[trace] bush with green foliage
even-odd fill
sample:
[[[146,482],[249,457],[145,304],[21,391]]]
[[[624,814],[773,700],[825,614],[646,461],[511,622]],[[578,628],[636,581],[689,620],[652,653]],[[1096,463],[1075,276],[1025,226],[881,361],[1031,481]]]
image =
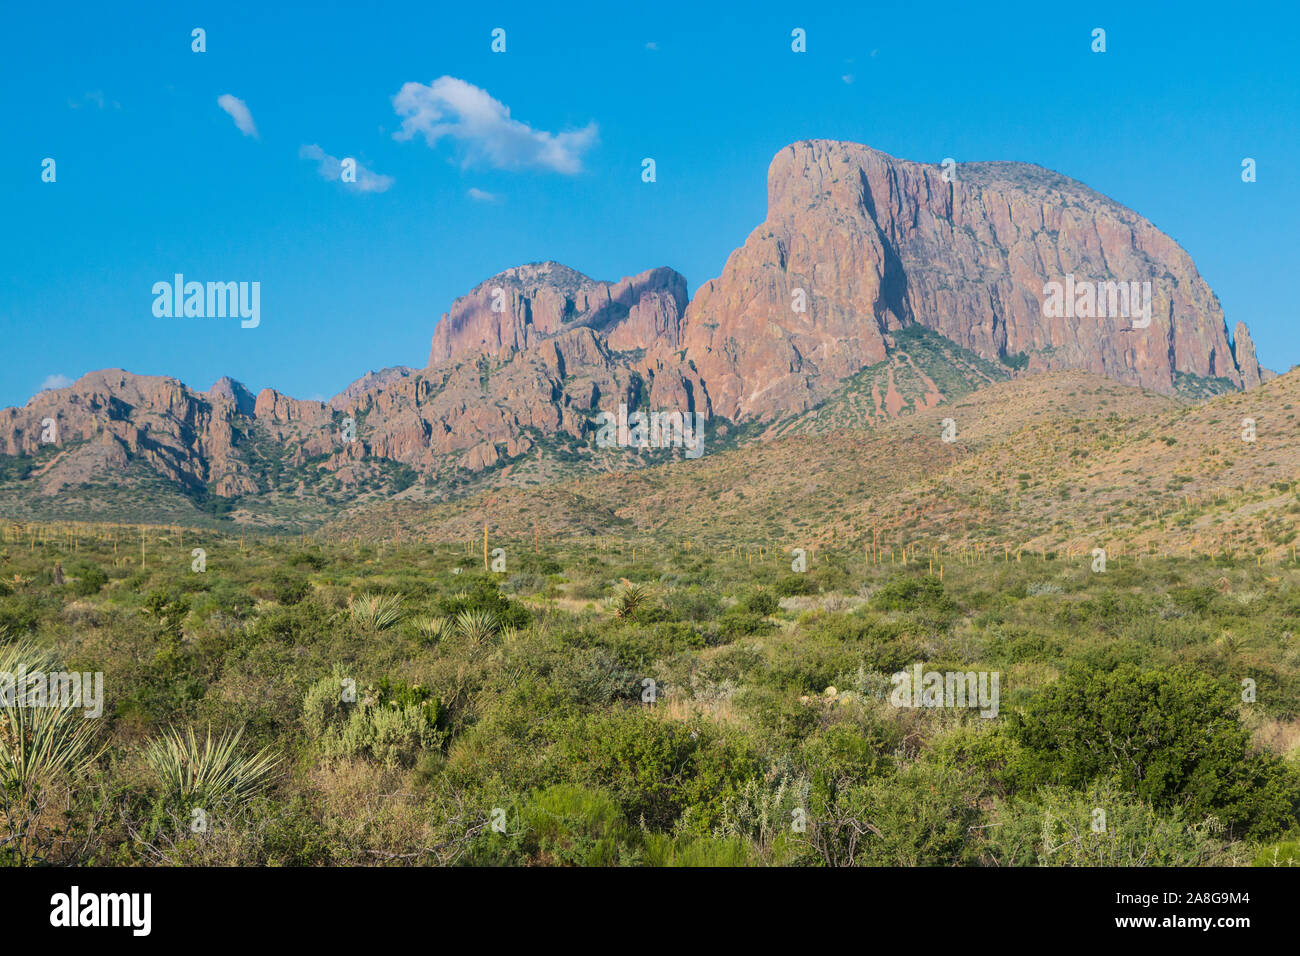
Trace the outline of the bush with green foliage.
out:
[[[430,692],[404,685],[381,684],[378,688],[355,689],[356,702],[344,701],[345,678],[341,669],[309,687],[302,704],[302,724],[325,758],[366,757],[389,769],[413,767],[422,754],[441,748],[443,737],[437,726],[440,719],[440,705]]]
[[[1030,797],[1000,803],[993,814],[994,823],[983,832],[982,862],[1000,866],[1180,866],[1232,866],[1242,862],[1240,850],[1228,841],[1224,824],[1214,816],[1197,819],[1180,806],[1164,814],[1111,783],[1097,783],[1082,792],[1063,787],[1045,787]]]
[[[641,822],[654,830],[674,825],[688,808],[692,811],[689,825],[694,832],[707,833],[716,821],[725,800],[760,769],[757,753],[749,742],[740,736],[703,721],[683,722],[653,719],[634,710],[562,720],[554,729],[558,760],[585,785],[608,791],[629,820]]]
[[[1125,663],[1109,671],[1076,668],[1038,694],[1022,712],[1011,715],[1010,726],[1022,749],[1018,767],[1027,785],[1052,784],[1079,788],[1098,780],[1113,780],[1118,786],[1157,807],[1169,810],[1181,807],[1192,819],[1216,815],[1237,832],[1256,839],[1275,836],[1294,826],[1300,806],[1300,773],[1269,754],[1252,753],[1248,734],[1241,724],[1233,694],[1223,683],[1190,668],[1142,669]]]

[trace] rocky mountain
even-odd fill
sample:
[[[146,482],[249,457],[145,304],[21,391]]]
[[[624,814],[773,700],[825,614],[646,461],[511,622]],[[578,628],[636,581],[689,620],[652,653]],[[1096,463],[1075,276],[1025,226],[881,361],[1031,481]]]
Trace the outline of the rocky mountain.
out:
[[[212,498],[236,499],[275,490],[282,475],[316,462],[332,473],[338,485],[357,484],[384,467],[376,461],[354,467],[355,450],[340,441],[338,416],[322,402],[297,400],[266,388],[255,397],[240,383],[224,377],[206,393],[193,391],[178,380],[111,369],[87,374],[69,387],[40,392],[23,407],[0,410],[0,455],[21,466],[6,470],[11,485],[15,474],[27,490],[45,499],[70,496],[71,490],[87,485],[135,484],[148,475],[162,479],[170,489],[197,502]]]
[[[550,262],[512,268],[488,279],[454,302],[435,328],[428,367],[418,372],[389,370],[384,381],[364,377],[332,401],[335,408],[365,423],[359,437],[366,452],[405,463],[436,479],[458,472],[475,473],[531,452],[541,444],[573,451],[586,443],[590,419],[599,411],[625,402],[633,406],[665,397],[690,405],[678,370],[644,359],[648,348],[658,342],[677,342],[687,300],[685,279],[671,269],[658,268],[613,283],[594,280],[561,264]]]
[[[354,401],[369,392],[389,387],[393,383],[401,379],[410,377],[416,370],[403,366],[394,366],[377,371],[371,370],[330,400],[330,407],[341,411]]]
[[[557,262],[546,262],[511,268],[483,282],[453,303],[435,327],[428,367],[480,353],[502,358],[581,326],[601,334],[612,349],[623,351],[643,349],[662,339],[674,349],[679,342],[681,319],[687,305],[686,279],[670,268],[657,268],[611,283],[594,280]]]
[[[426,368],[399,366],[368,372],[326,403],[297,400],[267,388],[256,395],[229,377],[198,393],[173,380],[108,369],[0,412],[0,509],[12,509],[33,493],[51,508],[50,498],[95,482],[146,487],[153,501],[167,488],[197,504],[238,500],[240,509],[274,498],[280,514],[298,513],[307,501],[329,508],[369,495],[449,496],[486,482],[536,486],[580,471],[646,464],[634,455],[610,463],[592,449],[593,417],[618,405],[704,413],[722,433],[765,437],[873,426],[953,403],[971,392],[1028,373],[1076,368],[1160,393],[1198,399],[1268,381],[1243,322],[1229,340],[1222,309],[1184,250],[1145,219],[1071,179],[1022,163],[920,164],[851,143],[806,140],[783,149],[769,166],[767,217],[690,301],[685,277],[666,267],[605,283],[553,261],[515,267],[485,280],[453,302],[435,326]],[[1095,317],[1099,297],[1074,299],[1074,292],[1106,283],[1150,285],[1150,323],[1129,315]],[[1055,312],[1043,304],[1050,282],[1069,283],[1071,307]]]
[[[1247,387],[1264,378],[1243,325],[1238,326],[1236,349],[1228,339],[1222,308],[1184,249],[1142,217],[1075,181],[1039,167],[1011,162],[965,163],[950,167],[899,160],[863,145],[816,140],[792,144],[775,156],[768,173],[768,217],[730,257],[721,276],[701,287],[687,309],[682,337],[686,357],[704,382],[712,412],[733,419],[766,419],[815,406],[845,377],[886,358],[888,335],[915,322],[986,358],[1038,371],[1073,367],[1172,394],[1178,372]],[[1044,286],[1071,276],[1079,283],[1150,282],[1151,322],[1145,329],[1124,318],[1044,316]]]
[[[129,461],[138,461],[165,479],[189,490],[210,486],[215,494],[233,496],[255,490],[232,460],[234,440],[233,420],[242,414],[239,406],[250,407],[245,389],[223,378],[207,396],[194,392],[175,379],[134,375],[118,368],[89,373],[70,387],[40,392],[23,407],[0,410],[0,455],[40,459],[41,463],[30,475],[42,494],[53,495],[66,488],[125,468]]]

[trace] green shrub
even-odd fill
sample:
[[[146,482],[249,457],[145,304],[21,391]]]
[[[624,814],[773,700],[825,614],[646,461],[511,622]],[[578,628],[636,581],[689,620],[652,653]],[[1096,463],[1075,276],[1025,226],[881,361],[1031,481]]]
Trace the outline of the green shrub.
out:
[[[1212,816],[1197,821],[1178,806],[1163,816],[1150,806],[1111,784],[1097,784],[1082,793],[1060,787],[1044,788],[1031,799],[1017,799],[999,804],[988,827],[981,831],[986,845],[980,850],[983,862],[1001,866],[1179,866],[1223,866],[1240,862],[1240,851],[1226,838],[1224,825]]]
[[[500,628],[524,628],[531,622],[532,616],[526,607],[511,601],[501,594],[495,580],[483,576],[471,580],[466,590],[441,598],[436,602],[439,616],[455,619],[465,612],[490,612]]]
[[[69,578],[76,578],[70,581],[70,585],[74,593],[82,597],[92,596],[99,593],[109,580],[108,574],[97,565],[89,562],[78,562],[69,567]]]
[[[302,722],[326,758],[365,756],[390,769],[412,767],[423,753],[439,748],[444,736],[437,728],[440,712],[438,704],[428,692],[419,692],[404,685],[394,688],[386,684],[357,692],[355,703],[342,700],[343,681],[342,670],[337,668],[332,675],[312,685],[303,699]]]
[[[722,612],[722,602],[715,593],[696,586],[674,589],[660,597],[659,604],[665,611],[668,619],[676,621],[701,622],[711,621]]]
[[[311,585],[306,579],[293,576],[282,570],[278,569],[270,575],[269,580],[274,598],[279,603],[285,605],[294,605],[304,600],[311,591]]]
[[[784,576],[777,581],[774,587],[775,591],[781,596],[788,596],[809,595],[817,593],[816,583],[808,573],[795,573]]]
[[[762,616],[769,616],[774,614],[778,611],[780,606],[777,597],[771,591],[759,590],[749,595],[741,601],[740,605],[745,611]]]
[[[1187,667],[1145,670],[1126,664],[1107,672],[1076,668],[1038,694],[1022,712],[1010,714],[1010,728],[1021,746],[1020,769],[1029,783],[1082,787],[1099,778],[1113,778],[1119,786],[1162,810],[1181,805],[1193,820],[1216,814],[1238,833],[1257,839],[1280,834],[1295,826],[1300,808],[1300,774],[1271,755],[1252,753],[1247,731],[1240,724],[1232,692],[1208,675]]]
[[[526,830],[524,848],[535,864],[570,866],[609,866],[617,864],[626,851],[630,831],[615,800],[604,792],[566,783],[553,786],[536,794],[524,805],[521,816]]]
[[[955,613],[956,607],[946,594],[942,584],[937,577],[924,575],[920,576],[901,575],[891,579],[872,595],[871,604],[878,609],[888,611],[925,611],[936,612],[942,615],[951,615]]]
[[[739,837],[677,836],[650,833],[645,835],[645,858],[648,865],[658,867],[743,867],[752,865],[756,862],[751,843]]]
[[[1300,866],[1300,840],[1289,840],[1260,847],[1256,850],[1250,864],[1255,867],[1295,867]]]
[[[771,625],[764,615],[748,610],[738,605],[728,609],[716,622],[716,632],[721,642],[732,642],[741,638],[761,633],[770,629]]]
[[[723,803],[736,792],[736,788],[759,771],[757,757],[750,746],[737,736],[702,720],[683,722],[658,719],[639,708],[605,715],[565,719],[555,727],[557,763],[571,780],[606,791],[616,800],[627,819],[658,830],[671,826],[688,806],[693,808],[691,826],[698,832],[708,832],[716,822]]]
[[[822,795],[813,792],[809,816],[809,852],[825,865],[912,866],[953,866],[976,862],[976,827],[980,823],[979,792],[959,769],[940,762],[916,761],[901,768],[894,774]]]

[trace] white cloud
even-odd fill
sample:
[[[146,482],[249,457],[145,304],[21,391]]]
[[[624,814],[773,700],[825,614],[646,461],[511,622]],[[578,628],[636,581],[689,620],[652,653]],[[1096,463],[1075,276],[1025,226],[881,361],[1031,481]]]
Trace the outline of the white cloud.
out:
[[[645,49],[652,51],[658,51],[658,43],[654,41],[650,41],[645,44]]]
[[[853,74],[844,74],[841,78],[844,83],[850,85],[853,83],[855,78]]]
[[[75,381],[65,375],[56,373],[47,376],[39,388],[37,392],[65,388],[71,386]]]
[[[497,194],[482,190],[472,186],[466,193],[471,199],[481,202],[495,202],[499,201],[501,197]]]
[[[422,134],[428,146],[434,147],[444,136],[459,141],[465,149],[465,165],[478,162],[502,169],[541,168],[564,174],[574,174],[580,171],[582,154],[597,140],[597,127],[594,122],[579,130],[559,133],[537,130],[511,117],[509,108],[478,87],[452,76],[442,76],[429,85],[412,82],[405,83],[393,99],[394,108],[404,122],[394,138],[403,142]]]
[[[319,175],[328,181],[342,181],[345,188],[360,192],[384,192],[392,186],[394,179],[390,176],[376,173],[356,160],[356,179],[352,183],[342,180],[343,172],[342,164],[343,160],[325,153],[317,144],[301,146],[299,153],[300,158],[317,161]]]
[[[258,132],[250,112],[245,102],[230,94],[224,94],[216,100],[220,108],[232,117],[238,129],[246,136],[258,138]]]

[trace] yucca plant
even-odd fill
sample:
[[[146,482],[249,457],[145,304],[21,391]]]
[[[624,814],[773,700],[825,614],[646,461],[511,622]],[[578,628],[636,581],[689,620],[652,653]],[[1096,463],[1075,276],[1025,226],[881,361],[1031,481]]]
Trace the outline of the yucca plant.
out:
[[[484,610],[473,611],[466,610],[457,615],[455,625],[458,635],[475,645],[483,643],[490,639],[496,631],[499,625],[496,615],[490,611]]]
[[[85,711],[81,707],[31,706],[25,698],[25,688],[15,688],[0,705],[0,784],[8,793],[20,796],[31,796],[35,790],[62,775],[82,772],[99,754],[94,747],[95,723],[85,719]],[[60,669],[54,655],[26,640],[0,647],[0,674],[48,673]]]
[[[649,590],[643,585],[623,581],[623,585],[616,594],[614,599],[616,616],[622,619],[632,618],[649,598]]]
[[[377,631],[386,630],[396,625],[401,619],[401,598],[395,595],[379,594],[364,594],[353,599],[349,606],[352,619],[364,627]]]
[[[35,706],[26,696],[26,687],[16,687],[0,701],[0,847],[8,846],[20,863],[42,857],[42,845],[48,849],[49,839],[42,823],[51,794],[62,782],[85,775],[104,748],[95,746],[96,721],[85,719],[85,710],[74,706]],[[26,640],[0,647],[0,671],[7,674],[49,672],[59,669],[54,656]]]
[[[229,799],[240,800],[250,797],[264,785],[267,776],[279,765],[281,758],[268,748],[251,755],[238,748],[243,729],[225,732],[215,739],[209,726],[204,740],[200,742],[192,728],[181,731],[171,727],[145,747],[144,757],[167,792],[188,802],[198,800],[214,803]]]
[[[447,636],[452,629],[445,618],[429,616],[421,616],[412,620],[411,624],[419,635],[427,641],[431,643],[437,642]]]

